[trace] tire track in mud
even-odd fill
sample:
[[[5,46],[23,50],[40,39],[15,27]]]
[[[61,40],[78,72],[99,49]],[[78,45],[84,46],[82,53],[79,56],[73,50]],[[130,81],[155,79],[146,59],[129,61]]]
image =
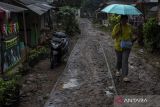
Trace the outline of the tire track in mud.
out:
[[[109,85],[108,83],[107,86],[112,87],[112,92],[114,92],[117,96],[117,92],[114,81],[113,82],[113,78],[111,72],[111,71],[107,58],[105,54],[102,46],[100,42],[101,41],[103,41],[100,39],[107,39],[105,38],[100,38],[100,32],[96,32],[96,31],[92,26],[92,29],[88,29],[90,30],[86,31],[87,35],[92,35],[92,39],[94,38],[94,40],[92,40],[94,43],[93,42],[92,47],[93,45],[94,44],[96,49],[95,54],[91,54],[94,55],[95,58],[103,59],[105,60],[100,60],[105,63],[106,67],[106,69],[105,67],[107,74],[108,72],[107,76],[108,74],[110,79],[110,84],[108,81]],[[90,65],[90,69],[91,67],[94,68],[99,68],[97,67],[91,66],[91,63]],[[100,54],[99,55],[98,57],[98,55],[96,56],[95,57],[96,53]],[[93,33],[89,34],[89,31]],[[94,47],[90,48],[93,49],[93,48]],[[93,37],[94,35],[95,37]],[[92,41],[90,40],[88,40],[90,41]],[[95,75],[97,75],[96,73]],[[100,55],[101,54],[101,57]]]
[[[118,95],[117,91],[114,80],[113,81],[113,76],[112,75],[110,66],[108,60],[108,58],[107,58],[103,48],[101,42],[99,42],[100,47],[102,50],[103,55],[107,66],[109,76],[111,77],[112,86],[114,89],[115,95]]]

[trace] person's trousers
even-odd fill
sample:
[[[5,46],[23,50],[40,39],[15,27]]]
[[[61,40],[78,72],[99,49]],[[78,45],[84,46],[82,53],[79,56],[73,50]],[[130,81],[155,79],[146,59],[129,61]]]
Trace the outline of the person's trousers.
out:
[[[120,70],[121,68],[122,70],[122,74],[125,76],[129,75],[128,74],[128,62],[130,51],[132,49],[125,49],[122,51],[117,51],[116,49],[116,55],[117,59],[116,68],[119,72]]]

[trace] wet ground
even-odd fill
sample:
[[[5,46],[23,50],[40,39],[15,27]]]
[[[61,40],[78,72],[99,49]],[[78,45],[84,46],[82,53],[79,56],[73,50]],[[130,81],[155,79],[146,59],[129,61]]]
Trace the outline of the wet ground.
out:
[[[73,50],[68,61],[67,67],[66,68],[63,74],[52,91],[51,96],[48,102],[45,107],[95,107],[99,107],[103,105],[105,107],[112,104],[112,96],[109,95],[113,94],[108,91],[107,92],[106,86],[110,86],[112,89],[113,87],[111,83],[112,81],[108,75],[107,67],[106,66],[100,45],[98,41],[100,38],[97,33],[92,27],[90,22],[88,20],[84,19],[85,20],[81,20],[80,25],[82,32],[81,36]]]
[[[50,64],[48,59],[40,61],[30,72],[29,74],[24,77],[24,82],[22,88],[21,94],[22,96],[19,107],[113,107],[113,101],[114,95],[160,95],[160,68],[160,60],[159,55],[155,56],[149,55],[142,50],[133,49],[130,56],[129,63],[129,77],[132,81],[130,83],[126,83],[122,82],[122,78],[120,76],[119,78],[115,77],[114,69],[115,63],[115,55],[113,45],[113,41],[108,33],[103,32],[92,26],[92,24],[89,20],[85,19],[80,19],[80,27],[82,32],[77,42],[77,37],[72,38],[71,53],[69,58],[67,64],[63,64],[52,71],[49,66]],[[73,45],[74,47],[72,51]]]
[[[20,93],[21,97],[20,99],[19,106],[17,107],[43,107],[45,103],[48,99],[51,91],[52,91],[53,87],[56,83],[58,79],[62,74],[66,66],[66,62],[65,61],[59,66],[53,69],[50,69],[50,61],[48,57],[47,59],[43,60],[42,60],[28,72],[29,73],[22,78],[23,82],[22,88]],[[76,36],[74,37],[72,37],[70,41],[70,46],[69,53],[72,50],[77,41],[78,37]]]
[[[92,26],[91,22],[86,19],[80,19],[80,26],[82,33],[70,56],[66,67],[63,73],[58,80],[54,86],[49,98],[44,107],[113,107],[113,99],[114,95],[159,95],[160,85],[159,81],[160,81],[159,69],[153,66],[148,62],[144,59],[133,52],[131,52],[129,63],[129,77],[132,81],[130,83],[126,83],[122,82],[122,77],[118,78],[114,76],[115,55],[113,47],[113,41],[109,34],[103,32],[96,29]]]
[[[23,76],[24,80],[21,91],[21,97],[19,107],[43,107],[43,106],[45,102],[49,97],[50,91],[51,91],[59,76],[60,76],[63,71],[65,67],[65,64],[62,65],[62,66],[55,68],[57,69],[52,70],[50,69],[49,65],[49,59],[45,59],[47,60],[43,60],[40,62],[31,70],[29,74],[24,77]]]

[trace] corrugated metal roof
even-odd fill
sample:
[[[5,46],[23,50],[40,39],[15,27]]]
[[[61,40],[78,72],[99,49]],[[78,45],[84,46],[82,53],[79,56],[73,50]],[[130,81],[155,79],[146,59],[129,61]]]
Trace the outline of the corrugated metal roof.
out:
[[[31,5],[32,4],[39,3],[41,1],[31,0],[18,0],[21,2],[26,5]]]
[[[45,13],[52,8],[54,7],[51,6],[46,2],[34,0],[18,0],[26,6],[26,7],[39,15],[41,15]]]
[[[0,13],[3,12],[4,12],[4,11],[0,9]]]
[[[47,4],[43,4],[37,3],[35,4],[28,5],[25,7],[27,7],[31,10],[38,14],[39,15],[41,15],[45,13],[53,7]]]
[[[158,6],[155,6],[151,8],[150,11],[156,12],[156,10],[157,12],[159,7]]]
[[[153,2],[158,3],[158,0],[137,0],[137,2],[150,2],[148,3]]]
[[[106,3],[108,4],[132,4],[134,2],[132,1],[120,1],[112,0],[111,2],[111,0]]]
[[[45,13],[45,10],[33,4],[26,6],[27,7],[31,10],[38,14],[39,15],[43,15],[41,14]]]
[[[29,5],[37,3],[46,3],[46,2],[35,0],[18,0],[21,2],[25,5]]]
[[[46,0],[38,0],[36,1],[46,2]]]
[[[48,10],[52,8],[53,7],[46,4],[35,3],[37,4],[33,4],[35,5],[48,11]]]
[[[0,3],[0,9],[4,11],[15,12],[21,12],[25,10],[27,10],[27,9],[16,6],[9,4],[1,2]]]

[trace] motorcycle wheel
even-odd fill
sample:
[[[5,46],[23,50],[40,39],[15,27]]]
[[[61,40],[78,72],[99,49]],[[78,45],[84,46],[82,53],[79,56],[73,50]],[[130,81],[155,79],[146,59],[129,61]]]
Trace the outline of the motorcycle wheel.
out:
[[[50,58],[50,68],[53,69],[54,67],[54,55],[51,55]]]

